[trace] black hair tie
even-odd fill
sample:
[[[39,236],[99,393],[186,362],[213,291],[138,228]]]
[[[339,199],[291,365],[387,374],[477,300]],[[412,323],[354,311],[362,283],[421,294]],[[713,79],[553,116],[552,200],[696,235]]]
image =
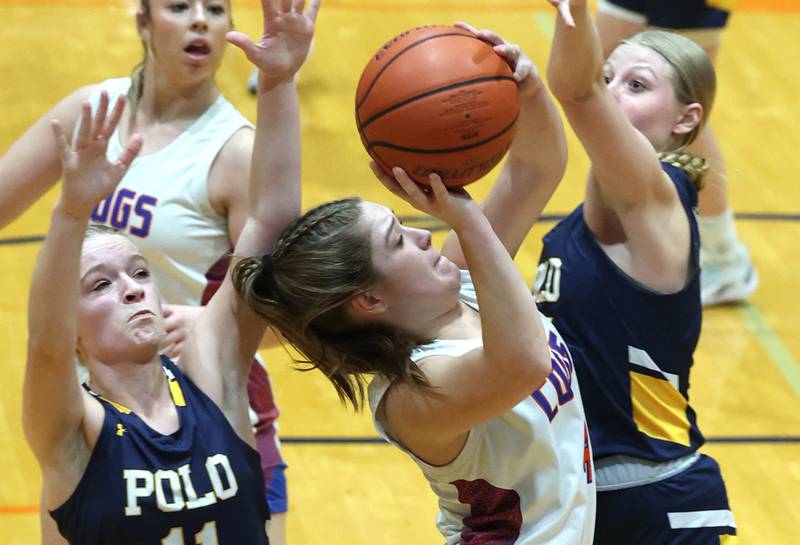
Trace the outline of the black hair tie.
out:
[[[271,253],[262,256],[260,269],[257,273],[253,283],[253,289],[256,295],[263,297],[275,297],[274,267]]]

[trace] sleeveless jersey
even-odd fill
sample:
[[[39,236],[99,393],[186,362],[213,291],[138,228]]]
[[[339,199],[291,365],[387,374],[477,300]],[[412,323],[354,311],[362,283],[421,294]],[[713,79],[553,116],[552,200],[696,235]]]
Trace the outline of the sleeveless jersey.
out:
[[[172,304],[197,306],[206,303],[217,290],[227,271],[231,246],[228,234],[227,218],[218,214],[208,200],[207,182],[210,168],[223,147],[238,129],[254,126],[221,95],[188,129],[162,149],[135,159],[113,194],[96,206],[91,217],[93,222],[109,225],[128,234],[148,261],[164,302]],[[265,473],[269,475],[272,468],[282,463],[275,434],[274,423],[279,413],[274,401],[268,376],[262,365],[252,367],[248,385],[251,407],[251,419],[255,425]],[[116,78],[101,82],[90,98],[92,109],[97,109],[101,90],[108,92],[110,104],[130,89],[130,78]],[[115,159],[122,151],[118,130],[109,141],[107,156]]]
[[[544,385],[506,413],[471,429],[464,447],[455,460],[445,466],[432,466],[406,451],[420,468],[437,496],[440,510],[436,525],[448,544],[591,545],[593,536],[595,515],[595,490],[591,455],[580,393],[569,353],[559,334],[543,315],[542,323],[548,336],[553,370]],[[434,355],[458,356],[482,346],[482,338],[437,341],[417,348],[412,354],[413,362]],[[391,440],[374,414],[390,384],[386,377],[376,376],[369,385],[369,399],[375,426],[382,436],[403,450],[402,446]],[[461,299],[474,308],[478,309],[474,286],[468,271],[462,271]]]
[[[103,406],[105,415],[101,431],[83,476],[75,490],[65,503],[51,513],[61,532],[72,545],[184,545],[189,544],[214,545],[267,544],[265,524],[268,514],[258,453],[238,436],[219,408],[167,358],[162,355],[162,363],[179,417],[180,427],[174,434],[163,435],[152,429],[134,413],[122,406],[94,394]]]
[[[718,31],[726,26],[730,13],[734,7],[736,0],[601,0],[598,4],[598,11],[610,14],[615,17],[650,26],[679,31],[696,31],[713,30]],[[692,34],[692,39],[700,35]]]
[[[616,455],[625,455],[657,462],[672,460],[690,454],[705,442],[697,426],[695,413],[688,403],[689,375],[701,325],[699,238],[694,211],[698,194],[682,169],[663,163],[662,167],[674,183],[690,225],[691,237],[690,277],[681,291],[667,294],[658,293],[638,283],[616,266],[599,245],[585,222],[582,204],[545,236],[534,291],[539,307],[553,322],[567,343],[583,388],[584,400],[595,459]]]
[[[231,249],[226,218],[215,211],[208,200],[207,184],[210,167],[222,148],[239,128],[253,126],[221,95],[191,126],[165,147],[147,155],[137,157],[113,194],[97,205],[92,214],[92,221],[112,226],[129,234],[148,261],[164,300],[172,304],[199,305],[206,289],[223,275],[227,266],[213,268]],[[111,105],[119,95],[126,94],[130,85],[129,77],[103,81],[90,99],[93,109],[97,107],[101,90],[107,90]],[[122,150],[117,130],[110,140],[107,152],[108,158],[117,158]]]

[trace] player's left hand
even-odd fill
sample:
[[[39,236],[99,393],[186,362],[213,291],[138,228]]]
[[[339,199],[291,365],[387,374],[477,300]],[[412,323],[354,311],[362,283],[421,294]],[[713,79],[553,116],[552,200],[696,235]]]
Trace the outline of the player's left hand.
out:
[[[518,45],[509,43],[495,32],[487,29],[479,30],[465,22],[457,21],[453,26],[470,31],[478,38],[492,45],[495,52],[506,60],[513,71],[513,76],[518,85],[519,91],[522,96],[532,93],[534,89],[538,88],[541,81],[539,73],[532,61],[522,50]]]
[[[261,0],[264,22],[264,29],[261,39],[256,43],[242,32],[232,31],[227,33],[226,38],[229,42],[242,49],[246,56],[261,71],[261,81],[269,86],[273,86],[294,76],[307,58],[313,36],[316,19],[322,0],[311,0],[309,8],[304,12],[305,0]]]

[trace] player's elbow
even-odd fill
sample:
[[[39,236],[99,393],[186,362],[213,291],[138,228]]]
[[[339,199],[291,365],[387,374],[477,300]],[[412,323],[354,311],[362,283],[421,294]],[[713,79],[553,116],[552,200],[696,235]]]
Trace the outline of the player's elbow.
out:
[[[528,391],[534,391],[542,386],[550,373],[552,369],[549,352],[546,346],[540,343],[535,342],[531,342],[506,355],[509,361],[515,362],[514,379],[516,381]]]

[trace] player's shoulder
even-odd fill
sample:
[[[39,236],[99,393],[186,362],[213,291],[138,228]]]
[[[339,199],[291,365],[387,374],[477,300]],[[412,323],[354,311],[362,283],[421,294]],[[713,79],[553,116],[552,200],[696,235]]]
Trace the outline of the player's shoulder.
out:
[[[55,107],[55,109],[62,110],[74,110],[76,114],[80,111],[81,105],[83,102],[87,101],[100,90],[101,84],[99,83],[92,83],[77,88],[62,98]]]
[[[243,126],[234,133],[225,143],[220,150],[215,163],[214,168],[224,173],[244,171],[242,172],[249,173],[249,167],[252,156],[254,141],[254,132],[252,128]]]

